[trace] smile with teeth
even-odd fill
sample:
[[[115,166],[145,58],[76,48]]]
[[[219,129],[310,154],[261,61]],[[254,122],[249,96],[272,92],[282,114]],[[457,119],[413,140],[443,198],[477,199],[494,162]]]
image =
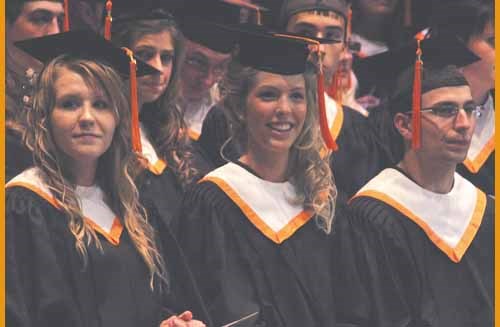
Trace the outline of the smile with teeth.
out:
[[[291,130],[294,126],[294,124],[287,122],[277,122],[273,123],[268,123],[267,126],[273,130],[280,132],[287,132]]]

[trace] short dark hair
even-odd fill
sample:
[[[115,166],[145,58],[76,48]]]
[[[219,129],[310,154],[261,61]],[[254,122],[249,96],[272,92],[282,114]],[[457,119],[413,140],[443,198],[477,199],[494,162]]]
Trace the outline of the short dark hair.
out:
[[[494,22],[494,6],[492,0],[452,0],[444,2],[435,9],[431,21],[431,29],[433,34],[436,33],[440,35],[457,35],[463,42],[468,42],[472,36],[482,33],[488,23]]]

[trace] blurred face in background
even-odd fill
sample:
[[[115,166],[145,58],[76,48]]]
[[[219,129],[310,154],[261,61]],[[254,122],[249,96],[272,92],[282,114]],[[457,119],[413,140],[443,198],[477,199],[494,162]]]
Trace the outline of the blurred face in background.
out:
[[[369,16],[389,16],[393,15],[398,4],[400,0],[356,0],[357,8],[360,12],[360,16],[364,17]]]
[[[11,23],[7,23],[7,31],[6,35],[9,42],[13,43],[17,41],[54,34],[61,32],[61,28],[64,15],[64,11],[62,2],[48,1],[29,1],[24,4],[18,17]]]
[[[216,83],[220,81],[226,70],[230,59],[230,54],[220,53],[186,39],[185,46],[185,57],[180,76],[180,83],[182,96],[185,100],[192,101],[199,101],[208,95],[210,90]]]
[[[313,37],[327,39],[341,42],[330,44],[321,44],[320,49],[323,60],[323,66],[325,75],[325,79],[328,83],[337,69],[341,55],[345,45],[345,21],[344,17],[333,12],[305,11],[307,12],[300,12],[291,16],[286,27],[287,31],[308,37]]]

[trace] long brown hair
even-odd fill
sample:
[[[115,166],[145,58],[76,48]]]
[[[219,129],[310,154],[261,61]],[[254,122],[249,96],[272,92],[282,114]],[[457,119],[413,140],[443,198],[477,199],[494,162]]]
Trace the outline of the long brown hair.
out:
[[[146,212],[139,203],[137,190],[133,180],[134,171],[138,164],[130,149],[130,111],[127,99],[123,92],[123,82],[116,72],[109,66],[92,61],[72,58],[68,56],[60,56],[51,61],[42,71],[39,77],[33,103],[33,108],[27,113],[28,125],[24,137],[27,146],[32,150],[36,167],[41,170],[43,179],[61,206],[61,210],[69,217],[68,227],[75,238],[75,247],[87,263],[87,247],[93,242],[102,249],[100,242],[93,228],[86,223],[79,203],[75,194],[75,179],[70,170],[70,159],[54,142],[50,120],[55,103],[56,91],[54,87],[63,67],[81,76],[90,89],[103,91],[109,102],[117,123],[110,147],[98,160],[96,175],[96,183],[103,191],[105,201],[116,215],[120,218],[134,245],[146,263],[151,276],[151,288],[155,275],[165,280],[164,264],[156,245],[154,231],[148,222]]]
[[[113,23],[112,40],[116,45],[129,47],[147,34],[157,34],[165,31],[169,32],[173,40],[174,48],[173,68],[169,84],[165,92],[156,101],[144,105],[141,111],[141,121],[146,127],[151,136],[151,140],[160,157],[165,160],[183,185],[189,183],[195,172],[190,163],[191,153],[188,143],[187,127],[184,121],[182,110],[176,105],[174,100],[178,90],[180,66],[182,62],[184,50],[184,41],[172,16],[159,19],[137,20],[129,20]]]
[[[290,150],[288,165],[288,174],[290,182],[294,185],[298,196],[296,201],[303,204],[305,208],[313,211],[316,215],[316,221],[319,227],[328,234],[331,230],[335,208],[335,201],[337,192],[329,165],[329,153],[324,151],[324,144],[320,136],[317,111],[316,82],[314,73],[308,70],[304,75],[306,87],[307,111],[303,128]],[[247,139],[247,127],[245,117],[247,95],[254,86],[259,71],[249,67],[245,67],[234,60],[230,64],[227,72],[220,86],[223,97],[222,106],[228,119],[232,137],[242,149],[246,149]]]

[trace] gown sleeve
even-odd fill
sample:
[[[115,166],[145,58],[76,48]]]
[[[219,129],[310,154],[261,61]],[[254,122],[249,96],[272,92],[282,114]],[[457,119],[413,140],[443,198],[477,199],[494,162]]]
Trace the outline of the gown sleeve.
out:
[[[192,270],[215,326],[225,324],[257,311],[261,312],[257,297],[251,279],[251,268],[247,266],[230,225],[225,222],[226,219],[236,218],[233,213],[226,211],[224,207],[229,200],[224,201],[216,185],[208,181],[192,186],[186,195],[178,224],[178,239],[187,257]],[[239,326],[266,326],[262,323],[253,319],[240,324]]]
[[[341,321],[351,322],[355,326],[393,327],[426,326],[420,322],[415,320],[420,315],[414,313],[426,309],[418,307],[422,296],[422,278],[413,251],[404,239],[405,232],[391,219],[389,212],[372,200],[358,197],[351,205],[349,209],[349,219],[342,222],[337,230],[334,244],[338,270],[337,271],[336,294],[343,301],[338,301],[337,316]]]
[[[60,262],[56,253],[51,226],[46,222],[48,218],[56,219],[60,217],[53,217],[55,209],[31,192],[22,188],[15,187],[7,189],[6,196],[6,325],[11,326],[23,327],[38,326],[81,326],[81,320],[78,316],[75,304],[71,296],[71,292],[64,280]]]

